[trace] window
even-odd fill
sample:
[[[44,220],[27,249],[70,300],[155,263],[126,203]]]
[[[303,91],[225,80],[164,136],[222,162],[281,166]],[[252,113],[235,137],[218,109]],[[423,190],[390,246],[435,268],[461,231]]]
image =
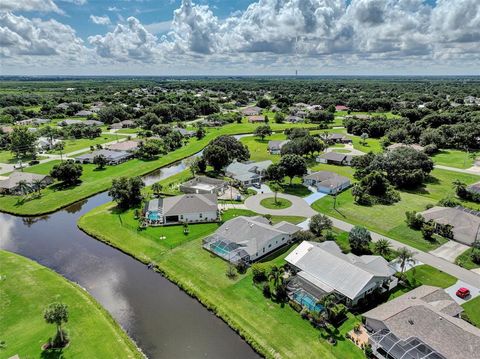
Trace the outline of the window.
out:
[[[265,253],[265,248],[263,248],[263,253]]]
[[[200,212],[199,217],[202,218],[203,214],[201,213]]]
[[[269,248],[273,245],[271,244],[269,244],[268,247]]]
[[[182,215],[179,217],[182,219],[184,219],[184,216]]]

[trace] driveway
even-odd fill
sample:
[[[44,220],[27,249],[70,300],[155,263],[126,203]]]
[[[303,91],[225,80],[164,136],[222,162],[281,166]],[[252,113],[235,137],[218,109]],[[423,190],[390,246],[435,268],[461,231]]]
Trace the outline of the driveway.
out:
[[[258,193],[272,193],[271,189],[265,184],[261,184],[260,188],[257,188],[253,186],[248,187],[248,189],[250,189]]]
[[[316,201],[326,196],[327,196],[327,194],[316,191],[311,194],[303,198],[306,202],[310,205]]]
[[[259,203],[264,199],[269,198],[273,196],[272,193],[264,193],[252,196],[246,199],[244,205],[249,209],[255,212],[262,214],[266,214],[288,216],[295,216],[310,217],[318,213],[309,206],[309,205],[303,198],[296,196],[280,193],[276,194],[279,198],[283,198],[289,200],[292,204],[291,206],[285,209],[269,209],[264,207]]]
[[[461,305],[471,300],[480,295],[480,289],[471,285],[460,280],[458,280],[454,285],[445,289],[445,290],[457,303]],[[467,298],[463,299],[458,297],[455,293],[461,287],[465,287],[469,289],[471,294]]]
[[[455,263],[455,259],[461,254],[470,248],[469,246],[450,240],[434,250],[429,252],[429,253],[453,263]]]

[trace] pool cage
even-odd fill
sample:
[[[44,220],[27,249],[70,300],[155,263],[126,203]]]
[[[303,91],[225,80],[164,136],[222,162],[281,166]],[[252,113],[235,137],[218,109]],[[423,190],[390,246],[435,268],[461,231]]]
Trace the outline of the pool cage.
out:
[[[214,234],[214,235],[208,237],[203,240],[203,247],[209,251],[222,258],[230,262],[235,264],[241,262],[249,263],[250,257],[243,247],[238,244],[218,235]]]
[[[291,299],[292,299],[303,307],[307,309],[311,312],[315,312],[319,313],[323,311],[324,307],[320,304],[318,303],[318,299],[309,293],[301,289],[291,293]]]
[[[387,329],[383,329],[370,335],[370,342],[375,353],[378,353],[380,358],[393,359],[446,359],[445,357],[434,350],[432,348],[416,337],[410,337],[404,340],[400,339],[390,331]]]

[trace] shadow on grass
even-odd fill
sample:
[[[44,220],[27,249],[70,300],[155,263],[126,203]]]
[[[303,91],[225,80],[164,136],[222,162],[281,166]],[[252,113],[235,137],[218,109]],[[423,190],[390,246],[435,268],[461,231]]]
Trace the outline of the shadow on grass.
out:
[[[304,197],[310,194],[311,194],[310,190],[302,184],[286,184],[282,186],[283,192],[283,193],[297,196]]]
[[[72,189],[82,184],[82,182],[83,181],[79,180],[74,183],[69,183],[59,182],[52,185],[49,187],[54,191],[62,191]]]
[[[63,349],[47,349],[42,351],[40,358],[45,359],[60,359],[64,358],[63,353]]]

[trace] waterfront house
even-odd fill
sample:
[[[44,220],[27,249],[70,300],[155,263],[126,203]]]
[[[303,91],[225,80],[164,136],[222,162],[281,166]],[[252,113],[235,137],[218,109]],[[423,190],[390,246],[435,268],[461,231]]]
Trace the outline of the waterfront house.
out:
[[[101,155],[105,156],[109,165],[116,165],[120,163],[124,162],[132,158],[133,154],[129,152],[116,150],[114,151],[106,149],[102,149],[100,150],[96,150],[90,153],[84,154],[79,156],[75,158],[75,162],[84,164],[93,163],[95,157]]]
[[[0,193],[5,194],[21,194],[22,188],[22,183],[24,183],[33,190],[34,187],[38,185],[42,188],[45,187],[53,182],[53,178],[47,175],[42,175],[33,173],[25,172],[20,172],[14,171],[10,176],[4,179],[0,180]]]
[[[180,191],[184,193],[193,193],[200,194],[213,193],[219,196],[223,194],[228,186],[228,184],[226,181],[218,179],[205,176],[198,176],[180,185]]]

